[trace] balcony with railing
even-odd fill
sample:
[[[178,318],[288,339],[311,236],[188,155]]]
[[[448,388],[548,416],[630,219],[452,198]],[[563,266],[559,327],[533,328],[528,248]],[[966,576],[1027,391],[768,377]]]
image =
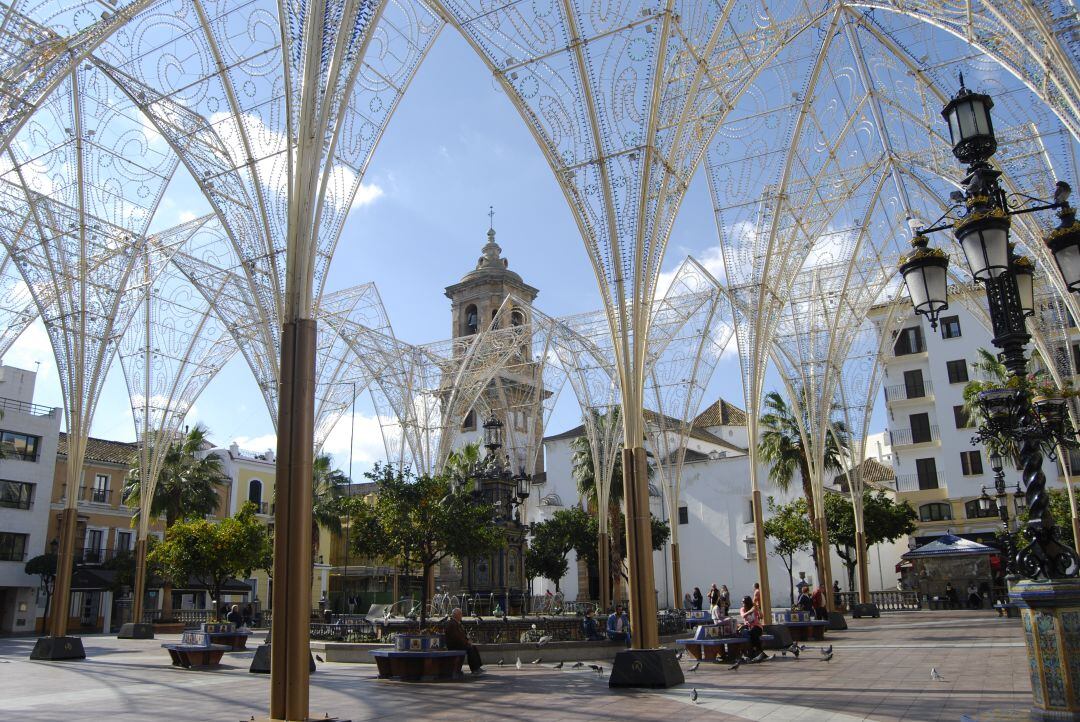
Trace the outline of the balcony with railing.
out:
[[[76,547],[74,551],[74,559],[76,564],[102,564],[115,558],[132,554],[131,550],[114,548],[96,547],[92,546],[90,547]]]
[[[892,429],[889,431],[891,444],[894,448],[901,446],[937,442],[940,440],[939,429],[937,425],[930,425],[930,427],[918,428]]]
[[[933,385],[931,381],[926,380],[918,384],[900,384],[889,386],[885,388],[886,403],[893,403],[901,401],[922,399],[929,400],[933,399]]]
[[[36,416],[46,416],[51,417],[56,413],[57,409],[55,408],[9,398],[0,398],[0,411],[24,413]]]
[[[896,479],[896,487],[898,492],[915,492],[923,490],[945,488],[944,480],[940,472],[936,472],[932,474],[910,474],[898,475]]]
[[[78,501],[96,504],[111,505],[118,504],[121,500],[118,492],[113,489],[82,485],[79,488]],[[67,499],[67,484],[65,483],[60,485],[61,493],[59,501],[63,504]]]

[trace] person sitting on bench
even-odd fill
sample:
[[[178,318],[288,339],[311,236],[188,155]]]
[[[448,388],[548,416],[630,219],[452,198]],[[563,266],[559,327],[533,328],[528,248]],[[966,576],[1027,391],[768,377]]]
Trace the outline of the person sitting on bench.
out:
[[[609,640],[616,641],[625,641],[627,647],[629,647],[631,642],[631,632],[628,619],[621,605],[617,605],[615,612],[610,615],[607,621],[607,635]]]
[[[746,657],[750,660],[759,661],[765,657],[762,647],[761,640],[764,631],[761,614],[754,605],[753,600],[750,596],[744,596],[740,612],[742,623],[740,631],[748,636],[750,640],[750,650]]]
[[[462,608],[454,608],[446,624],[445,631],[446,649],[451,650],[465,650],[467,660],[472,674],[479,675],[482,669],[482,661],[479,652],[469,639],[462,623]]]
[[[599,633],[599,628],[594,616],[594,611],[591,607],[586,609],[585,616],[582,622],[582,635],[588,641],[602,641],[606,638]]]

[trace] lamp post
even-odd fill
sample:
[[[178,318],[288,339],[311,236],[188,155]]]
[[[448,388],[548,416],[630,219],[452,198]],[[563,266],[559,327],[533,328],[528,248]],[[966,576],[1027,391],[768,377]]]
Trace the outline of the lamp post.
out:
[[[1057,208],[1060,224],[1045,240],[1070,291],[1080,290],[1080,227],[1068,202],[1069,185],[1059,181],[1052,202],[1017,193],[1018,200],[1007,197],[998,181],[1001,173],[988,162],[997,148],[991,115],[991,96],[967,90],[960,75],[960,89],[941,111],[948,125],[955,158],[968,166],[961,190],[951,193],[952,206],[931,227],[916,230],[912,243],[914,251],[902,259],[899,268],[917,314],[926,315],[935,329],[939,313],[948,308],[946,273],[948,260],[943,251],[928,248],[927,234],[950,229],[960,245],[973,278],[984,285],[994,334],[993,340],[1011,377],[1005,387],[980,391],[977,401],[985,419],[973,441],[982,443],[996,452],[1000,466],[1002,450],[1018,450],[1029,516],[1015,550],[1008,549],[1010,569],[1028,579],[1010,584],[1010,595],[1024,616],[1034,701],[1034,719],[1080,719],[1080,699],[1055,692],[1080,686],[1080,672],[1058,657],[1057,649],[1074,649],[1080,642],[1080,632],[1062,618],[1080,603],[1080,557],[1058,539],[1042,469],[1044,454],[1053,458],[1057,449],[1076,447],[1075,433],[1066,420],[1064,398],[1034,398],[1027,376],[1028,363],[1025,348],[1031,339],[1024,319],[1034,311],[1032,263],[1018,256],[1009,240],[1012,215]],[[996,483],[999,511],[1008,533],[1004,480],[999,471]],[[988,512],[992,501],[986,492],[980,502]]]
[[[914,251],[901,259],[899,269],[917,314],[926,315],[935,329],[939,314],[947,308],[947,256],[942,250],[928,248],[928,234],[951,228],[974,278],[984,285],[994,334],[993,340],[1011,377],[1008,387],[980,392],[978,402],[986,420],[976,439],[995,449],[1019,448],[1030,518],[1022,534],[1028,543],[1016,551],[1015,569],[1028,578],[1076,577],[1080,561],[1075,552],[1058,542],[1042,467],[1044,455],[1054,456],[1056,446],[1075,446],[1074,436],[1065,419],[1063,399],[1032,399],[1026,377],[1028,366],[1026,346],[1031,340],[1024,318],[1034,312],[1033,267],[1029,260],[1017,255],[1009,239],[1012,215],[1056,208],[1062,224],[1046,239],[1070,288],[1080,289],[1080,226],[1075,221],[1075,210],[1068,205],[1069,185],[1059,181],[1052,202],[1025,196],[1012,205],[998,181],[1001,173],[988,162],[997,148],[990,111],[994,104],[990,96],[967,90],[960,75],[960,89],[941,111],[949,128],[955,158],[969,166],[960,191],[952,193],[953,204],[933,226],[917,230],[912,241]]]

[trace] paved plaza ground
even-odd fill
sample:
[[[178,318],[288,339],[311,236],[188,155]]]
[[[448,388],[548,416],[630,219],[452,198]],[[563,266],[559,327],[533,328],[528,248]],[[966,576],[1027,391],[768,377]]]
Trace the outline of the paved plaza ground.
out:
[[[462,683],[414,684],[377,680],[374,665],[323,663],[312,677],[311,716],[320,718],[326,713],[354,720],[618,720],[834,720],[959,720],[961,714],[1028,707],[1031,698],[1020,622],[984,612],[911,612],[885,615],[879,620],[850,620],[848,631],[828,633],[836,654],[831,662],[823,662],[815,644],[797,662],[790,656],[732,671],[721,665],[703,663],[684,686],[664,691],[613,691],[601,677],[587,668],[557,670],[548,665],[490,666],[485,674]],[[32,638],[0,639],[0,720],[38,721],[95,720],[175,721],[244,720],[266,715],[269,677],[247,672],[252,652],[228,654],[221,670],[202,672],[172,668],[160,643],[173,639],[119,640],[112,636],[84,637],[88,660],[78,662],[46,663],[28,661]],[[931,665],[945,676],[944,682],[930,679]],[[690,702],[691,688],[699,693],[698,705]]]

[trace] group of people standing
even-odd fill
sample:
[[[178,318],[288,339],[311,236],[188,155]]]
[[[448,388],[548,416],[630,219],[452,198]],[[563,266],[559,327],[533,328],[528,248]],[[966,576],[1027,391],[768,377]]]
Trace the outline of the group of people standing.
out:
[[[709,609],[715,621],[728,616],[731,604],[731,595],[726,585],[718,586],[713,582],[708,593]],[[703,610],[704,599],[699,587],[694,587],[692,594],[688,593],[684,598],[684,607],[693,610]]]
[[[795,606],[795,608],[801,611],[812,611],[816,620],[828,620],[828,611],[826,601],[826,592],[820,581],[811,594],[809,591],[811,585],[801,578],[796,587],[799,593]]]

